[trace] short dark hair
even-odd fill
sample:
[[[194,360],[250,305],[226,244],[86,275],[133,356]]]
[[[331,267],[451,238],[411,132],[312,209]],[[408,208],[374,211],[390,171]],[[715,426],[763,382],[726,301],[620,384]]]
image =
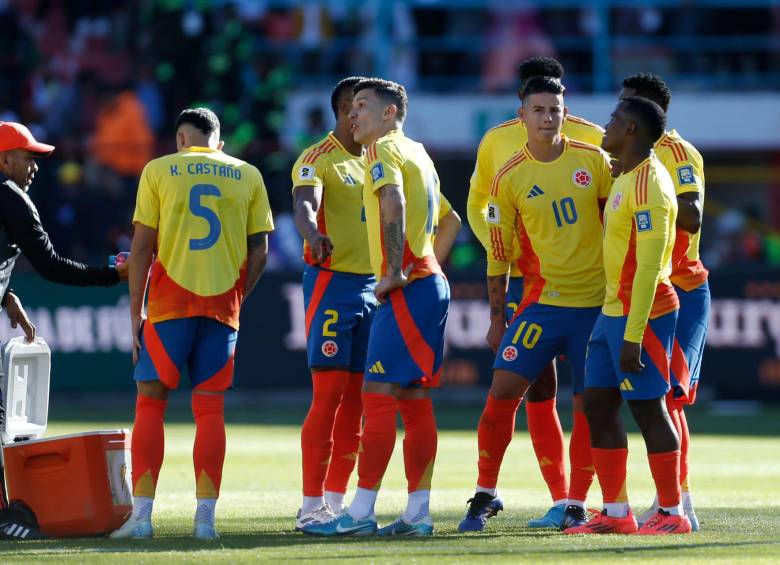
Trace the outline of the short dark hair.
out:
[[[549,93],[559,95],[565,95],[565,88],[559,79],[547,76],[536,76],[531,78],[526,82],[521,87],[518,91],[518,96],[523,102],[528,95],[542,93]]]
[[[651,100],[660,106],[664,112],[667,112],[671,98],[671,91],[665,82],[660,76],[649,73],[638,73],[624,78],[623,83],[623,87],[635,90],[634,95],[642,97]]]
[[[666,114],[663,110],[660,105],[650,99],[639,96],[632,96],[621,99],[625,112],[629,114],[637,124],[640,131],[647,139],[648,141],[653,143],[659,139],[664,133],[666,126]]]
[[[549,57],[533,57],[523,61],[518,67],[517,71],[519,79],[521,83],[538,76],[544,76],[562,79],[564,73],[564,69],[560,62],[553,58]]]
[[[175,131],[178,131],[179,127],[184,124],[189,124],[196,128],[205,135],[209,136],[214,132],[220,132],[220,123],[215,113],[209,109],[204,107],[186,109],[180,113],[176,121],[175,127]]]
[[[338,108],[339,102],[344,93],[347,89],[352,90],[354,86],[362,80],[364,80],[364,77],[352,76],[343,79],[337,84],[332,92],[331,99],[331,107],[335,117],[338,118]]]
[[[371,89],[381,99],[386,102],[397,105],[397,116],[400,121],[404,121],[408,107],[408,98],[405,88],[401,85],[395,82],[379,78],[366,78],[357,83],[353,88],[353,93],[356,94],[360,91],[366,89]]]

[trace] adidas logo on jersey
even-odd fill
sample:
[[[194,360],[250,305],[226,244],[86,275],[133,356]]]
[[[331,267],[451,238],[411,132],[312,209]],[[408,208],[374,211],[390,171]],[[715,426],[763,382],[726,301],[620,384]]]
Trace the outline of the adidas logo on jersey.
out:
[[[628,378],[625,378],[620,384],[619,388],[623,391],[632,391],[635,389],[634,388]]]
[[[539,196],[544,194],[544,192],[538,185],[534,185],[530,191],[527,196],[529,199],[534,197]]]
[[[357,181],[350,175],[352,174],[346,174],[346,175],[343,180],[344,184],[349,185],[357,185]]]
[[[369,373],[376,374],[385,374],[385,370],[380,361],[376,361],[371,367],[370,366]]]

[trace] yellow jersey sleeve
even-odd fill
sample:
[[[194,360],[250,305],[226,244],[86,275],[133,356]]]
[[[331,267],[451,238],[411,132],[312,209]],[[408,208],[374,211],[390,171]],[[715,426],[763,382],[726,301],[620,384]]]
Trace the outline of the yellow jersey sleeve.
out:
[[[370,183],[369,190],[373,193],[387,185],[397,185],[403,189],[404,185],[403,178],[403,158],[394,149],[391,143],[385,142],[379,142],[370,146],[367,153],[368,161],[368,173],[366,177],[366,182]]]
[[[299,156],[292,169],[291,174],[292,186],[294,191],[296,187],[305,186],[311,186],[322,189],[325,182],[324,178],[326,170],[325,166],[317,161],[321,151],[318,144],[303,151]]]
[[[478,148],[475,168],[470,180],[470,184],[467,201],[467,215],[469,226],[471,230],[486,250],[490,248],[490,230],[486,222],[486,213],[489,200],[490,184],[495,173],[491,153],[493,149],[489,131],[483,138]]]
[[[704,195],[704,181],[703,160],[695,149],[680,138],[674,133],[664,135],[658,142],[655,148],[657,156],[671,176],[675,189],[675,194],[679,195],[684,193],[695,192]]]
[[[266,188],[261,173],[255,168],[256,182],[254,183],[252,200],[250,202],[247,226],[247,235],[250,235],[262,232],[269,232],[274,230],[274,225]]]
[[[440,220],[446,216],[452,209],[451,203],[447,199],[441,192],[439,195],[439,212],[438,219]]]
[[[575,140],[599,147],[603,138],[604,133],[604,129],[600,126],[582,118],[569,114],[565,119],[562,128],[562,133],[571,139]]]
[[[144,168],[141,175],[136,202],[136,206],[133,218],[134,223],[140,223],[154,229],[158,229],[160,216],[160,203],[158,189],[159,179],[154,170],[154,161],[147,164]]]
[[[487,276],[499,276],[509,272],[514,250],[517,208],[513,202],[512,194],[511,173],[506,175],[503,167],[494,179],[492,192],[486,210],[486,225],[488,229],[488,259]]]

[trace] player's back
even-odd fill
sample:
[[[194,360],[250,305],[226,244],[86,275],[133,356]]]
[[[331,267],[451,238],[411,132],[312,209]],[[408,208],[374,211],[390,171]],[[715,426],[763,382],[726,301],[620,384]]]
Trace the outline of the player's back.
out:
[[[495,177],[492,187],[491,203],[496,202],[500,209],[488,222],[491,226],[491,239],[500,243],[498,260],[510,260],[501,249],[512,235],[511,228],[516,227],[519,244],[519,263],[525,277],[525,301],[568,307],[591,307],[602,305],[604,293],[604,274],[601,253],[601,225],[600,204],[608,195],[612,181],[607,154],[597,147],[567,139],[564,135],[564,151],[552,162],[537,161],[526,146],[503,167]]]
[[[302,186],[314,186],[322,189],[321,204],[317,212],[317,225],[320,232],[329,236],[333,243],[333,254],[320,264],[312,257],[308,242],[304,241],[304,261],[310,265],[316,265],[335,271],[369,275],[371,271],[363,205],[363,189],[365,161],[363,157],[354,155],[344,148],[332,132],[323,139],[304,150],[299,157],[292,170],[293,187]]]
[[[665,133],[656,143],[654,150],[670,175],[677,195],[697,192],[703,209],[705,194],[705,181],[703,159],[698,150],[674,130]],[[693,235],[678,227],[672,259],[672,270],[671,279],[674,284],[684,290],[689,291],[701,285],[707,280],[708,272],[700,260],[699,249],[701,230]]]
[[[605,207],[604,220],[604,262],[607,282],[604,313],[609,316],[623,316],[629,313],[632,290],[637,272],[637,240],[664,239],[666,243],[660,263],[655,296],[649,316],[654,318],[676,309],[679,303],[669,278],[671,274],[671,260],[674,241],[677,204],[674,187],[670,175],[654,153],[633,169],[620,175],[615,181]]]
[[[248,235],[274,229],[266,191],[262,177],[254,166],[214,149],[191,147],[177,153],[158,158],[148,163],[142,174],[134,220],[158,230],[158,249],[150,283],[149,316],[153,321],[198,315],[213,317],[237,328],[238,312],[243,294]]]
[[[381,278],[386,270],[380,209],[380,189],[390,183],[401,187],[405,200],[406,240],[404,244],[403,268],[413,265],[410,278],[418,278],[442,271],[434,256],[433,241],[438,223],[440,203],[440,190],[439,179],[432,161],[422,145],[408,138],[400,130],[392,130],[366,149],[366,170],[364,190],[364,201],[372,266],[377,277]]]

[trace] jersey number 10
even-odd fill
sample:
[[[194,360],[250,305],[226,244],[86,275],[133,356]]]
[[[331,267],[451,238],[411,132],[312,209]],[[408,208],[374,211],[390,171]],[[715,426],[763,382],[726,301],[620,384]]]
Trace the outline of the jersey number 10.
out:
[[[573,198],[569,197],[561,199],[560,204],[556,201],[552,201],[552,207],[557,226],[562,227],[564,222],[570,225],[575,223],[578,217]]]

